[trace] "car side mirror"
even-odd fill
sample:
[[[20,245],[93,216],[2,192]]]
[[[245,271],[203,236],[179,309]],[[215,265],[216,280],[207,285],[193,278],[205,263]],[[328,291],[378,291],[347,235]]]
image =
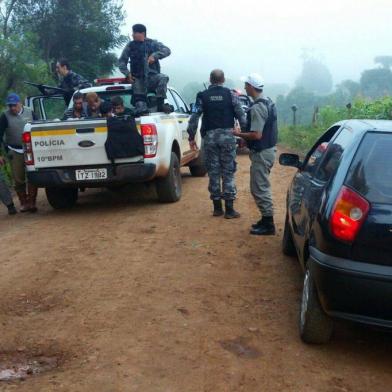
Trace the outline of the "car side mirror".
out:
[[[300,168],[302,164],[298,155],[297,154],[283,153],[279,156],[279,161],[280,165],[293,167],[298,168]]]

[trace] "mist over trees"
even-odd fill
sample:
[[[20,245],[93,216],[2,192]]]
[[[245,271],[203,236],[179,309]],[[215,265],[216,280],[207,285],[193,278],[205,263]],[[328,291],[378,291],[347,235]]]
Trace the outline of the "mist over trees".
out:
[[[368,100],[372,100],[381,98],[392,95],[392,56],[377,56],[374,60],[378,65],[376,68],[365,70],[362,73],[359,81],[349,80],[345,80],[335,86],[335,90],[331,93],[332,87],[332,77],[327,67],[318,60],[308,57],[304,58],[303,67],[295,87],[286,95],[280,95],[277,99],[277,107],[281,124],[291,124],[293,121],[292,105],[297,106],[296,119],[298,124],[308,125],[315,121],[320,108],[328,106],[343,107],[343,108],[359,99]]]
[[[331,92],[333,85],[332,75],[327,66],[317,59],[312,57],[305,56],[301,73],[296,82],[296,88],[303,88],[306,92],[313,93],[319,95],[325,95]]]

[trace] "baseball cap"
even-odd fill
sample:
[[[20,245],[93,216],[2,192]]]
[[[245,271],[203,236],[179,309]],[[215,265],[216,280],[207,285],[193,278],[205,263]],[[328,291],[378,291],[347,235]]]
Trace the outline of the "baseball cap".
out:
[[[13,105],[17,104],[21,102],[20,97],[15,93],[10,93],[7,98],[6,101],[6,105]]]
[[[263,89],[264,85],[264,81],[263,77],[256,73],[253,73],[249,75],[244,77],[241,77],[241,81],[242,81],[249,84],[255,88],[260,90]]]

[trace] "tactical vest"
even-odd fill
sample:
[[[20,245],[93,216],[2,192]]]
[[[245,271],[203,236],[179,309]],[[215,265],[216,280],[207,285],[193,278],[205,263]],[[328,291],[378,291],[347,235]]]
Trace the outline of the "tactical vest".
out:
[[[251,105],[247,113],[247,132],[251,131],[251,114],[252,106],[260,102],[264,104],[267,108],[268,112],[268,117],[265,123],[261,140],[255,140],[247,142],[248,148],[253,151],[257,151],[258,152],[270,148],[274,147],[277,143],[278,132],[277,121],[277,114],[276,107],[273,101],[269,98],[259,98]]]
[[[230,89],[220,86],[209,86],[211,87],[201,93],[201,97],[203,104],[202,136],[204,136],[208,131],[220,128],[222,129],[234,127],[234,118],[235,114],[233,105],[231,92]]]
[[[131,72],[132,76],[139,78],[143,78],[146,72],[145,67],[147,64],[147,60],[150,55],[154,53],[154,42],[152,39],[146,38],[144,42],[131,41],[128,45],[129,47],[129,53]],[[160,65],[157,59],[156,61],[148,66],[148,72],[160,73]]]
[[[8,125],[5,131],[5,140],[6,144],[14,148],[22,148],[22,135],[24,130],[24,126],[29,122],[33,121],[33,115],[31,109],[24,107],[23,112],[19,115],[15,115],[11,114],[9,110],[5,111],[5,115],[7,119]]]

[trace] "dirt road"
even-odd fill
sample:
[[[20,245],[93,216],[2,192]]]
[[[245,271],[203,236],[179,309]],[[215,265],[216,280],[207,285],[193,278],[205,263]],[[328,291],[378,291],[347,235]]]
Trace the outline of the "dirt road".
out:
[[[146,192],[143,185],[126,196],[94,190],[81,195],[79,205],[73,211],[59,212],[51,209],[41,193],[38,214],[12,217],[5,216],[3,210],[0,222],[1,254],[0,275],[0,372],[9,363],[35,360],[36,365],[54,369],[13,383],[0,382],[0,391],[43,392],[52,391],[137,392],[296,391],[392,391],[392,337],[383,333],[339,323],[332,343],[325,346],[305,346],[298,338],[297,317],[302,277],[297,263],[281,254],[280,248],[286,187],[294,171],[277,166],[273,169],[273,188],[277,209],[278,236],[266,238],[248,236],[249,225],[257,218],[256,208],[249,192],[248,157],[239,156],[238,181],[240,219],[230,221],[212,217],[206,187],[208,178],[194,178],[184,175],[183,198],[179,203],[164,205],[157,203],[151,190]]]

